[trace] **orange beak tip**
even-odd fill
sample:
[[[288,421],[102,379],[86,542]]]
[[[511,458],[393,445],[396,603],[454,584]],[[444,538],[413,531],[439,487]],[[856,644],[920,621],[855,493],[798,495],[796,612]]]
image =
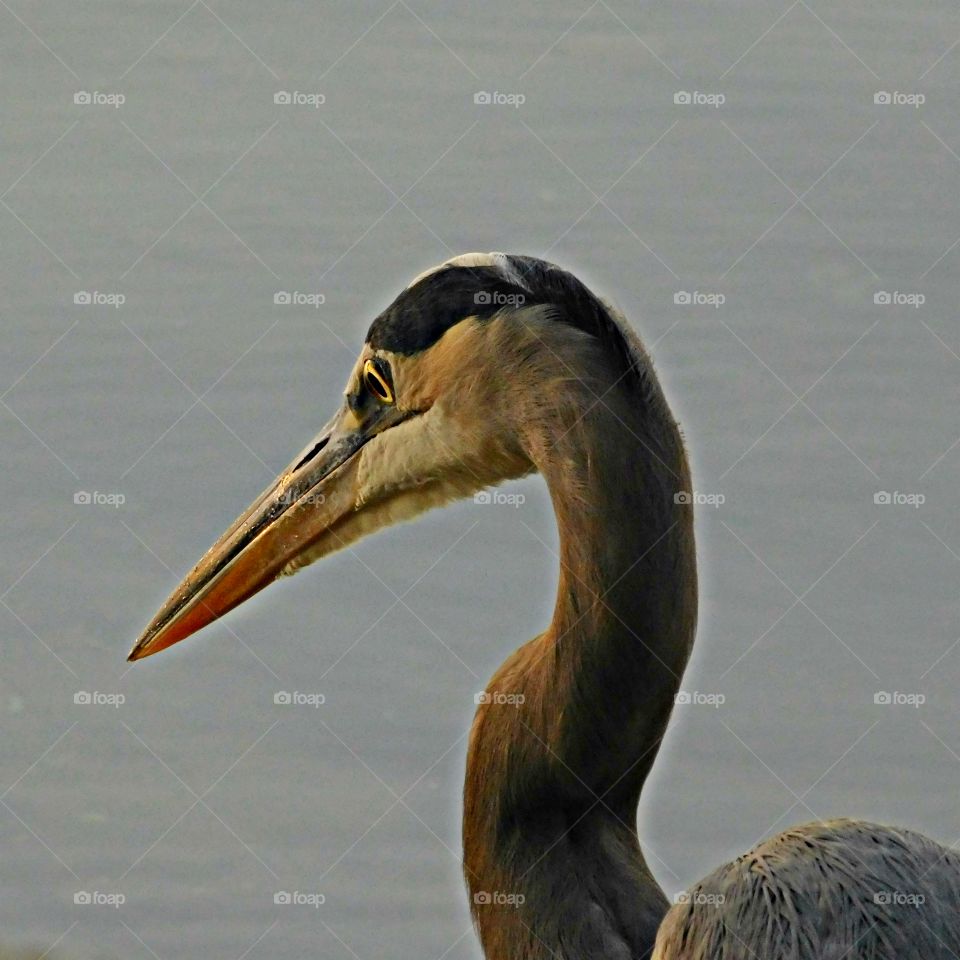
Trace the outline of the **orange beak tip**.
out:
[[[128,663],[129,662],[135,662],[143,657],[143,653],[139,652],[135,646],[129,653],[126,659]]]
[[[127,662],[134,662],[143,658],[148,655],[147,651],[141,647],[138,641],[131,649],[127,657]]]

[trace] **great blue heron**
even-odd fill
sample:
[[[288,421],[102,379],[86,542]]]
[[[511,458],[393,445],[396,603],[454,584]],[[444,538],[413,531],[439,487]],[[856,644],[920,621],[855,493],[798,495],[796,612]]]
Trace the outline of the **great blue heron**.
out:
[[[388,525],[502,481],[539,470],[548,485],[560,531],[560,581],[551,625],[507,659],[491,680],[472,726],[465,787],[464,866],[475,921],[487,960],[626,960],[632,958],[799,960],[957,957],[960,953],[960,857],[918,834],[858,821],[827,821],[790,829],[713,873],[672,908],[646,865],[634,825],[640,792],[658,750],[692,646],[697,603],[693,513],[684,444],[646,352],[623,318],[569,273],[536,258],[495,254],[463,254],[419,276],[375,319],[347,384],[344,403],[327,426],[215,544],[164,605],[130,653],[131,661],[156,653],[208,624],[274,580]]]

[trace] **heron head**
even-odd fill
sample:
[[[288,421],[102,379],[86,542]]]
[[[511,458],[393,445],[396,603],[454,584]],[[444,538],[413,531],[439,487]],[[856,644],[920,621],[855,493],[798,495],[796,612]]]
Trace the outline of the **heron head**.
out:
[[[637,362],[636,348],[599,300],[568,273],[540,260],[496,254],[464,254],[420,275],[374,320],[347,382],[342,403],[325,427],[219,539],[172,594],[133,647],[128,659],[141,659],[178,642],[219,617],[272,582],[376,530],[537,468],[537,440],[526,430],[544,404],[556,404],[565,382],[584,378],[584,370],[572,371],[570,358],[592,340],[618,351],[627,365]]]

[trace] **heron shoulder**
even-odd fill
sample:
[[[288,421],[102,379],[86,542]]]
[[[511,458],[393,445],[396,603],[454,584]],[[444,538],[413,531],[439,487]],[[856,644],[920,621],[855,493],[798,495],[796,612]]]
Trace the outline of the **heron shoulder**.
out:
[[[711,960],[715,957],[740,956],[742,949],[782,960],[801,960],[864,956],[881,960],[955,957],[960,949],[960,855],[915,832],[858,820],[840,819],[803,824],[778,834],[714,871],[680,898],[661,924],[653,960]]]

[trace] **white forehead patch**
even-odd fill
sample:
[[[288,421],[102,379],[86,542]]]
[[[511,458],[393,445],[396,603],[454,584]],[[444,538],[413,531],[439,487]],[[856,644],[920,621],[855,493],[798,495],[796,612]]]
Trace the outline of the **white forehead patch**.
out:
[[[477,266],[493,267],[498,270],[509,283],[525,288],[525,285],[513,267],[509,256],[501,252],[471,252],[454,257],[421,273],[407,286],[408,290],[426,278],[447,267],[454,266],[464,267]]]

